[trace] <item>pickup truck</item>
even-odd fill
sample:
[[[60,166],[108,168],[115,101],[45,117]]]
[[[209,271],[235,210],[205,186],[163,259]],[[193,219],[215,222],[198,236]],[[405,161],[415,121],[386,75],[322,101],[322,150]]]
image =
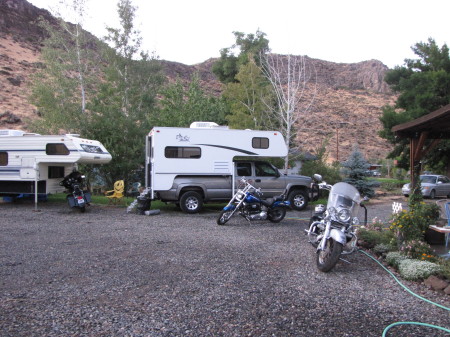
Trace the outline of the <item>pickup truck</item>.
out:
[[[283,193],[287,190],[287,198],[291,203],[291,207],[295,210],[302,210],[307,206],[309,199],[309,194],[312,181],[310,177],[295,175],[282,175],[277,168],[268,162],[262,161],[252,161],[240,160],[235,162],[235,177],[236,181],[243,177],[251,181],[252,185],[261,189],[264,198],[269,198]],[[221,202],[225,202],[231,199],[232,195],[232,175],[180,175],[175,178],[171,189],[164,191],[156,191],[159,200],[166,202],[174,202],[186,213],[196,213],[201,211],[204,203]]]

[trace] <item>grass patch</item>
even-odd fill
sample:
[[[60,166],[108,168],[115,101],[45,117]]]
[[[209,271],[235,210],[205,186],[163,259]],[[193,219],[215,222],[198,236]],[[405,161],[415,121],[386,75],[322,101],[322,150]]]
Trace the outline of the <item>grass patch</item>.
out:
[[[173,203],[165,203],[158,200],[154,200],[151,204],[151,209],[158,209],[166,211],[181,211],[178,206]],[[92,195],[91,198],[92,199],[91,204],[96,205],[110,205],[110,199],[102,195]],[[68,194],[62,193],[52,194],[48,195],[48,202],[57,203],[66,203],[66,195]],[[210,204],[205,204],[203,208],[207,211],[215,211],[219,212],[227,203],[212,203]],[[127,207],[136,199],[133,197],[125,197],[118,203],[113,205],[119,207]]]

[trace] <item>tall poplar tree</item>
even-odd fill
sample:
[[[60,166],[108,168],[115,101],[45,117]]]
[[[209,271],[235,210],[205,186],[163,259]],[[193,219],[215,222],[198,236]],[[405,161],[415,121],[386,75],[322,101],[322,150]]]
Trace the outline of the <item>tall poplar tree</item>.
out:
[[[156,115],[156,96],[163,81],[160,62],[156,58],[141,50],[141,39],[140,32],[134,26],[136,8],[130,0],[119,0],[117,5],[120,27],[116,28],[107,27],[108,34],[104,40],[111,46],[104,48],[105,70],[105,80],[99,86],[99,91],[92,103],[91,107],[92,111],[87,132],[89,136],[101,140],[107,149],[111,152],[113,159],[110,163],[100,168],[100,173],[105,181],[110,185],[116,180],[123,179],[128,183],[138,169],[142,166],[144,161],[145,137],[151,127],[152,116]]]

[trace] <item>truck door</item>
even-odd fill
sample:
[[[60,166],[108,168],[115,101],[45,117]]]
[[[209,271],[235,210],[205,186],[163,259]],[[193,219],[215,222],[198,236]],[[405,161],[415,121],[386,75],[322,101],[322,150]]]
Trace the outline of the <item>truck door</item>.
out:
[[[255,172],[252,178],[254,181],[254,186],[261,189],[264,198],[276,196],[283,193],[285,189],[285,185],[284,178],[279,174],[278,170],[267,162],[254,162],[254,168]]]

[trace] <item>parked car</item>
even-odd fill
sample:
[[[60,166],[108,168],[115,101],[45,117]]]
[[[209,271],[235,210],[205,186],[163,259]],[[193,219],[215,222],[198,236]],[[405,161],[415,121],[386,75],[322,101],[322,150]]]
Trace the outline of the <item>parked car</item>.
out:
[[[428,197],[432,199],[436,197],[446,197],[446,198],[450,197],[450,180],[448,177],[440,175],[427,174],[425,175],[420,175],[420,178],[422,190],[422,194],[424,197]],[[407,198],[410,194],[410,183],[408,183],[402,186],[402,194]]]
[[[380,177],[381,175],[381,173],[379,171],[375,170],[372,172],[372,175],[376,177]]]

